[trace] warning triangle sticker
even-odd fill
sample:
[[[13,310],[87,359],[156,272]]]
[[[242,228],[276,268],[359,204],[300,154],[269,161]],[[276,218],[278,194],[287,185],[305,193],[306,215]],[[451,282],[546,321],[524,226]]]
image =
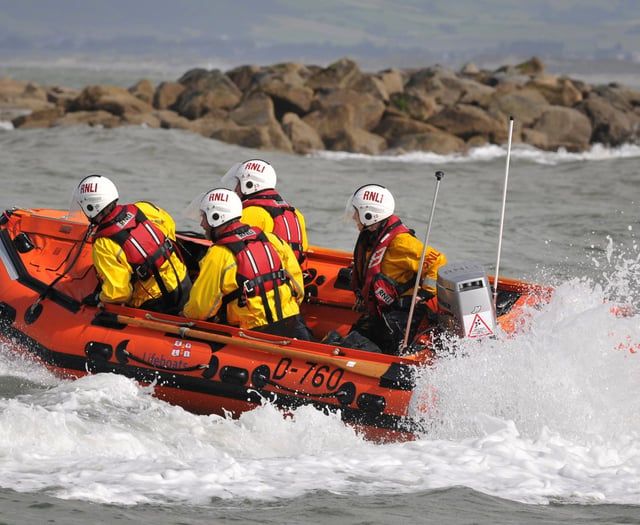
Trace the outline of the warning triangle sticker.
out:
[[[480,337],[494,334],[487,324],[478,313],[476,313],[472,322],[468,335],[471,338],[476,337]]]

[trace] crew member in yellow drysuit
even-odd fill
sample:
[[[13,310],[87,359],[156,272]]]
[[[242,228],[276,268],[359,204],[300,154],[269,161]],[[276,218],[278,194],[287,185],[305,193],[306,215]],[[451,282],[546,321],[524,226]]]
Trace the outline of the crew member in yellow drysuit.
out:
[[[222,183],[233,189],[242,201],[243,209],[241,222],[257,227],[266,232],[272,232],[276,234],[291,246],[299,263],[303,263],[308,245],[305,220],[301,212],[286,201],[275,190],[277,179],[276,172],[270,163],[259,159],[252,159],[235,165],[229,169],[222,179]]]
[[[118,191],[111,180],[101,175],[90,175],[81,181],[75,190],[73,200],[82,210],[95,228],[92,257],[101,285],[100,291],[85,298],[85,304],[114,303],[169,313],[178,313],[187,299],[191,283],[185,266],[179,256],[175,242],[175,223],[167,212],[147,202],[139,202],[133,205],[117,205]]]
[[[392,194],[382,186],[370,184],[357,189],[348,201],[345,214],[357,223],[360,233],[354,249],[354,265],[352,277],[352,284],[356,298],[356,309],[366,312],[351,328],[375,343],[383,352],[394,354],[399,352],[404,339],[413,292],[424,246],[394,213],[395,203]],[[435,295],[438,268],[446,264],[446,256],[429,245],[425,253],[424,263],[420,273],[420,290],[412,321],[412,333],[429,312],[424,302]]]
[[[198,198],[201,223],[206,235],[213,243],[200,262],[200,273],[194,284],[183,312],[186,317],[197,319],[209,319],[246,329],[252,329],[294,338],[310,340],[311,334],[300,314],[299,304],[304,297],[302,273],[291,247],[277,236],[241,222],[242,206],[240,199],[234,192],[227,189],[215,189]],[[189,207],[195,210],[196,204]]]

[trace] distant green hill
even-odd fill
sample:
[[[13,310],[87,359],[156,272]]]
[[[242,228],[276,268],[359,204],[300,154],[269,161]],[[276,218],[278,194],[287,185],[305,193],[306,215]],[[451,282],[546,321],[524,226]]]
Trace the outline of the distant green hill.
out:
[[[0,0],[0,54],[31,53],[115,53],[213,56],[239,60],[275,61],[286,57],[291,60],[307,61],[330,56],[424,58],[429,61],[498,53],[563,57],[640,59],[640,0],[381,0],[108,0],[86,0],[80,3],[75,0],[44,1],[40,0]]]

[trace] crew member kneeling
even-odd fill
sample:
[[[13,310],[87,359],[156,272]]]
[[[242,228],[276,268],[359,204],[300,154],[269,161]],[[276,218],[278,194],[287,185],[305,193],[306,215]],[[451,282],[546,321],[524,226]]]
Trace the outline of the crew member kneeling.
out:
[[[188,300],[183,309],[184,316],[195,319],[205,319],[240,327],[309,341],[311,334],[300,314],[299,304],[304,298],[302,271],[290,246],[275,235],[240,222],[243,208],[241,200],[234,192],[226,189],[214,189],[200,197],[198,206],[201,216],[201,223],[206,235],[213,243],[200,262],[200,274],[194,283]]]
[[[357,332],[372,341],[385,353],[396,354],[402,351],[402,345],[408,321],[413,289],[419,272],[421,286],[420,299],[411,323],[410,337],[414,335],[421,322],[430,312],[425,302],[436,294],[437,269],[446,264],[446,255],[427,245],[423,268],[419,267],[424,244],[394,215],[395,201],[390,191],[382,186],[370,184],[357,189],[348,201],[345,214],[356,222],[360,233],[354,249],[354,265],[352,277],[352,284],[356,298],[356,309],[366,311],[353,326],[352,331]]]

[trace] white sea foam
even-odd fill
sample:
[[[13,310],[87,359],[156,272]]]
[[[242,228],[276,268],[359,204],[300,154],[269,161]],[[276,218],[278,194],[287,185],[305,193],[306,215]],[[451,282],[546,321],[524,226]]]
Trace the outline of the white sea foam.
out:
[[[605,288],[586,279],[573,279],[559,286],[550,304],[540,310],[532,310],[527,332],[514,337],[463,343],[461,351],[443,360],[421,380],[438,391],[440,416],[429,434],[414,442],[379,445],[365,441],[335,415],[325,415],[307,406],[286,417],[267,404],[234,420],[216,416],[196,416],[151,397],[151,387],[142,387],[123,377],[106,373],[74,381],[59,381],[45,389],[0,400],[0,484],[18,491],[42,491],[54,496],[120,504],[206,504],[215,498],[267,499],[296,497],[317,490],[360,495],[406,493],[461,485],[499,497],[529,503],[638,503],[640,496],[640,355],[639,316],[618,317],[612,313]],[[2,373],[12,374],[8,363]],[[15,371],[23,375],[22,364]]]
[[[347,159],[354,159],[367,160],[372,162],[379,161],[403,163],[445,164],[486,162],[506,157],[507,151],[506,146],[488,145],[469,149],[468,153],[441,155],[430,152],[413,152],[373,156],[343,152],[324,151],[315,153],[311,156],[336,160]],[[569,152],[562,148],[554,152],[543,151],[533,147],[522,144],[512,145],[511,162],[520,160],[545,165],[556,165],[569,162],[594,161],[640,157],[640,145],[628,144],[617,147],[610,147],[595,143],[588,151],[576,153]]]

